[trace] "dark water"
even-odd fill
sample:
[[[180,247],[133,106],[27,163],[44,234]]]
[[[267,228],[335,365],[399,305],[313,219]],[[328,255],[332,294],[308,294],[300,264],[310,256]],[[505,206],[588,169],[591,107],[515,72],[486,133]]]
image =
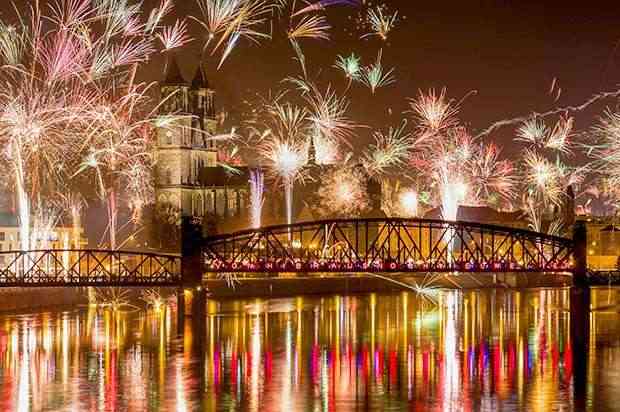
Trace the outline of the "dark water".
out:
[[[559,411],[580,410],[579,399],[575,399],[573,351],[569,339],[568,290],[540,290],[519,292],[497,291],[475,292],[439,292],[433,301],[414,294],[310,297],[268,300],[210,301],[205,329],[186,321],[184,337],[177,339],[174,310],[124,312],[76,310],[0,316],[0,411],[157,411],[220,411],[241,410],[260,411],[435,410],[496,410]],[[594,293],[593,304],[599,308],[592,317],[590,351],[578,354],[589,361],[585,405],[590,411],[620,410],[620,290],[601,290]]]

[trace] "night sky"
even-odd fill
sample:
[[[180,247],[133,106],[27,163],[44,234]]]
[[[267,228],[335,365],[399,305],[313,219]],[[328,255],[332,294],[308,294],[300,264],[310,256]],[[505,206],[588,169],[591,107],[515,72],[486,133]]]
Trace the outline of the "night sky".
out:
[[[394,0],[384,2],[403,16],[387,44],[376,38],[361,41],[353,19],[359,11],[349,7],[332,7],[326,12],[333,29],[331,42],[308,40],[302,41],[310,77],[323,86],[330,83],[339,91],[345,90],[346,82],[342,74],[332,67],[337,55],[355,53],[362,56],[366,64],[371,63],[382,47],[384,67],[395,67],[396,83],[373,94],[359,83],[351,89],[350,118],[377,129],[399,124],[407,107],[407,98],[415,96],[420,89],[447,87],[449,96],[459,100],[473,91],[462,104],[461,118],[474,132],[502,118],[524,115],[533,110],[543,110],[560,105],[578,104],[597,91],[617,89],[620,82],[620,4],[609,6],[599,2],[580,2],[574,6],[567,2],[506,1],[490,2],[446,2]],[[219,54],[206,61],[210,79],[218,94],[218,103],[237,120],[248,107],[242,104],[248,98],[282,88],[281,80],[287,76],[300,74],[299,65],[293,60],[294,52],[285,36],[286,18],[274,26],[274,40],[255,45],[244,42],[235,49],[220,71],[216,71]],[[196,23],[190,21],[196,40],[179,52],[179,58],[187,78],[195,71],[201,48],[200,32]],[[140,75],[143,80],[159,80],[163,70],[163,58],[157,58],[142,68]],[[577,117],[577,128],[587,127],[604,108],[616,102],[608,100]],[[176,0],[176,16],[199,15],[193,0]],[[503,129],[492,137],[506,146],[513,133],[512,129]],[[554,77],[563,90],[558,103],[548,92]],[[9,0],[3,0],[0,9],[4,17],[13,15]],[[15,4],[23,13],[34,1],[16,0]],[[144,0],[147,8],[156,4],[160,0]],[[360,139],[366,140],[370,130],[361,132]]]
[[[576,6],[566,2],[505,1],[491,2],[431,2],[400,0],[385,3],[404,16],[386,44],[378,39],[360,40],[354,24],[349,17],[358,14],[355,9],[343,7],[328,9],[327,16],[333,27],[331,42],[307,40],[302,43],[307,58],[309,75],[324,86],[330,83],[341,91],[346,84],[342,74],[332,67],[337,55],[355,53],[363,57],[366,64],[372,62],[382,47],[384,67],[395,67],[397,83],[380,90],[373,97],[368,89],[360,85],[354,86],[349,94],[352,99],[349,115],[358,122],[380,128],[399,124],[407,107],[407,98],[416,96],[418,89],[447,87],[449,96],[459,100],[473,90],[477,93],[468,96],[462,105],[461,118],[475,131],[503,118],[524,115],[531,111],[581,103],[593,93],[604,90],[615,90],[620,82],[620,24],[620,3],[611,8],[599,2],[580,2]],[[283,33],[286,28],[275,26],[274,40],[262,42],[261,46],[245,45],[236,49],[219,72],[215,70],[219,55],[208,62],[209,75],[218,93],[219,101],[233,116],[244,109],[240,103],[249,96],[280,88],[279,82],[288,75],[298,75],[300,71],[291,48]],[[180,58],[188,77],[193,69],[201,46],[196,40],[181,53]],[[588,127],[607,105],[615,105],[614,101],[607,101],[576,117],[578,128]],[[192,1],[182,1],[177,6],[178,15],[196,14]],[[491,137],[507,145],[514,132],[508,127]],[[554,77],[563,91],[557,103],[548,92]],[[157,77],[159,67],[150,67],[145,75],[152,79]]]

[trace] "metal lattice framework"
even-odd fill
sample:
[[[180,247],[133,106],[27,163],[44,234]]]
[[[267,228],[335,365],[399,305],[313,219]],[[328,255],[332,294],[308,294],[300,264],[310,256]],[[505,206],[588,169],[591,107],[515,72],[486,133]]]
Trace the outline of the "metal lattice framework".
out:
[[[0,287],[31,286],[173,286],[181,284],[181,257],[176,255],[104,250],[67,249],[59,250],[10,251],[0,252]]]
[[[359,219],[331,220],[267,227],[211,237],[205,240],[203,249],[206,272],[256,273],[263,272],[322,272],[343,273],[376,272],[564,272],[572,270],[573,240],[514,228],[466,222],[447,222],[442,220],[386,218],[382,219]]]

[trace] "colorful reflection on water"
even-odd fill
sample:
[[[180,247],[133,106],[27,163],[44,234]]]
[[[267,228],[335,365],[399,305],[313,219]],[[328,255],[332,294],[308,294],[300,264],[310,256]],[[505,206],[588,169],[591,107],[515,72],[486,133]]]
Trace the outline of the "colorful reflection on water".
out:
[[[363,410],[529,410],[533,411],[577,410],[573,387],[573,351],[569,339],[568,290],[541,290],[522,292],[490,290],[479,292],[440,292],[437,305],[415,294],[306,297],[264,300],[209,301],[206,323],[201,326],[187,321],[182,338],[178,338],[172,310],[123,312],[81,310],[0,316],[0,411],[132,411],[155,410],[184,411],[246,410],[250,411]],[[591,318],[591,342],[589,353],[579,354],[589,360],[586,406],[593,411],[620,409],[620,289],[604,290],[595,292],[592,303],[599,308]]]

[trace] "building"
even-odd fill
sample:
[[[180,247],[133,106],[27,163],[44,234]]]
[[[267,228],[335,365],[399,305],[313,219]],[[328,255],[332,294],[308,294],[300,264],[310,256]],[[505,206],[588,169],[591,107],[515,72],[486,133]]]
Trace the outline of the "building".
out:
[[[517,228],[518,229],[528,229],[528,223],[523,211],[518,210],[510,212],[500,211],[487,206],[473,206],[459,205],[457,211],[456,221],[471,222]],[[443,220],[441,207],[437,207],[430,210],[424,214],[424,218]]]
[[[56,226],[51,230],[39,233],[32,233],[33,240],[37,243],[32,245],[31,249],[77,249],[87,247],[88,241],[84,236],[84,232],[82,227],[77,228]],[[14,251],[21,250],[20,233],[20,228],[17,216],[10,212],[0,212],[0,252],[8,251]],[[0,253],[0,264],[5,263],[5,257]]]
[[[618,264],[618,258],[620,255],[620,226],[616,224],[617,219],[613,217],[580,216],[579,219],[585,222],[587,230],[587,244],[588,268],[603,270],[616,268]]]
[[[215,107],[215,92],[208,81],[206,73],[201,64],[191,82],[186,81],[176,60],[172,58],[167,68],[165,78],[161,85],[161,115],[171,115],[158,129],[155,151],[156,168],[155,173],[155,185],[156,207],[161,210],[174,211],[182,216],[206,220],[214,220],[220,223],[228,219],[238,217],[245,212],[248,193],[248,168],[242,167],[233,172],[219,164],[217,141],[212,137],[218,134],[218,126]]]

